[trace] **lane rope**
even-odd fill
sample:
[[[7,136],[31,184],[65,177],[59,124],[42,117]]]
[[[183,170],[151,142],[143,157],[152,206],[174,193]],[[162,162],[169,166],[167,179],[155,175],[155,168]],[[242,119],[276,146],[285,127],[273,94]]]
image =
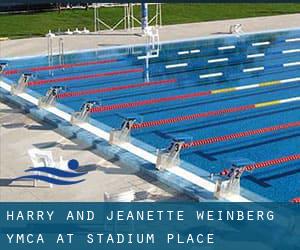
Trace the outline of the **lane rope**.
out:
[[[109,76],[119,75],[126,74],[143,72],[143,69],[141,68],[136,68],[134,69],[122,70],[107,72],[95,74],[84,75],[65,77],[51,79],[47,79],[43,80],[32,81],[28,83],[29,86],[33,86],[47,84],[52,83],[63,82],[67,81],[78,80],[87,79],[104,77]]]
[[[196,147],[208,144],[211,144],[219,142],[232,140],[244,137],[252,136],[267,133],[273,132],[300,126],[300,121],[295,121],[297,122],[294,122],[267,127],[258,129],[241,132],[220,136],[204,139],[197,140],[189,142],[183,144],[182,147],[184,149],[192,147]]]
[[[261,83],[242,86],[228,88],[224,88],[215,90],[211,90],[180,95],[151,99],[132,102],[114,104],[98,107],[93,108],[91,112],[95,113],[100,112],[113,111],[111,110],[119,109],[132,108],[140,106],[149,105],[165,102],[168,102],[178,100],[182,100],[199,97],[206,96],[231,92],[257,88],[270,86],[278,84],[283,84],[293,82],[300,81],[300,77],[298,78],[294,78],[265,82]]]
[[[276,159],[274,159],[262,162],[249,165],[242,167],[244,171],[251,171],[256,169],[265,168],[273,165],[277,165],[292,161],[295,161],[300,159],[300,154],[295,154],[297,155],[292,155]]]
[[[91,89],[79,91],[69,92],[62,93],[57,96],[59,98],[78,97],[78,96],[89,95],[100,93],[111,92],[121,90],[136,88],[145,87],[149,86],[167,84],[176,83],[176,79],[166,79],[168,80],[163,80],[146,82],[134,84],[125,85],[121,86],[110,87],[104,88]]]
[[[293,203],[299,203],[300,205],[300,197],[296,197],[298,198],[294,198],[290,201]]]
[[[159,126],[174,123],[180,122],[197,119],[207,117],[216,116],[231,113],[243,111],[250,110],[257,108],[261,108],[271,106],[277,105],[285,103],[289,103],[297,101],[300,101],[300,96],[296,97],[285,99],[259,103],[236,107],[219,110],[205,112],[203,113],[199,113],[188,115],[169,118],[138,123],[132,125],[132,129],[140,129],[150,127]]]
[[[11,75],[24,72],[36,72],[50,70],[62,69],[78,67],[85,66],[95,65],[106,64],[115,62],[119,61],[116,59],[105,59],[107,60],[89,61],[77,63],[73,63],[61,65],[47,66],[35,67],[31,68],[15,69],[7,70],[2,73],[5,75]]]

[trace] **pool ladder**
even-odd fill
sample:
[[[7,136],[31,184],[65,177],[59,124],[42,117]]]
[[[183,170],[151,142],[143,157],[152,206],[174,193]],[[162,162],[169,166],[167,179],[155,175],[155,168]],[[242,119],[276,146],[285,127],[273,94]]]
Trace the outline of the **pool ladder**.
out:
[[[53,36],[48,36],[47,45],[48,62],[49,70],[49,75],[53,75],[53,71],[51,68],[54,64],[53,47]],[[58,57],[59,63],[60,65],[64,65],[65,61],[64,58],[64,42],[63,38],[59,38],[58,43]],[[64,71],[64,68],[63,69]]]
[[[53,66],[53,37],[49,35],[47,41],[47,46],[48,60],[48,64],[49,68],[52,66]],[[54,74],[53,73],[53,71],[49,69],[49,76],[50,75]]]
[[[59,38],[58,49],[59,47],[59,63],[60,65],[64,65],[64,42],[63,38]],[[64,71],[64,68],[63,69]]]

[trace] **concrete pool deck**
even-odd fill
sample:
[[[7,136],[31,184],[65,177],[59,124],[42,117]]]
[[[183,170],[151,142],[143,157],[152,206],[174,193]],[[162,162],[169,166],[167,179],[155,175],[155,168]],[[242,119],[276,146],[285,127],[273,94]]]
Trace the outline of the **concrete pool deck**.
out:
[[[272,29],[282,29],[299,27],[300,21],[300,14],[290,14],[288,15],[283,15],[267,17],[247,18],[197,23],[174,25],[163,26],[159,31],[161,41],[192,38],[203,36],[228,34],[230,25],[239,23],[242,24],[244,32],[249,32],[262,31]],[[92,35],[58,36],[64,38],[64,43],[65,51],[84,49],[92,49],[110,46],[117,46],[131,44],[145,43],[145,37],[139,36],[140,30],[126,31],[117,30],[115,31],[104,31],[99,34]],[[0,42],[0,57],[5,57],[24,56],[46,54],[47,52],[47,38],[43,37],[34,38],[11,40]],[[53,47],[54,53],[58,51],[58,38],[54,38]]]
[[[0,201],[103,201],[104,192],[113,193],[111,194],[132,190],[136,193],[137,200],[141,199],[162,200],[184,200],[189,199],[184,195],[177,193],[162,185],[150,178],[140,177],[131,169],[118,166],[118,162],[110,162],[105,160],[92,152],[87,148],[56,133],[51,125],[39,123],[26,116],[20,109],[0,103],[0,192]],[[32,181],[24,182],[14,182],[9,185],[11,178],[18,176],[24,175],[24,170],[32,165],[26,150],[34,147],[46,150],[51,150],[56,161],[60,155],[66,160],[74,158],[80,162],[81,168],[88,171],[85,182],[75,185],[63,187],[55,186],[52,189],[41,183],[36,188],[32,186]]]
[[[51,127],[35,122],[14,108],[1,104],[0,109],[1,137],[0,166],[0,200],[55,201],[102,201],[104,192],[115,193],[132,189],[138,192],[150,190],[149,193],[155,193],[154,200],[186,200],[187,197],[174,192],[165,187],[157,187],[151,179],[143,180],[129,169],[120,168],[117,163],[111,163],[100,158],[85,148],[57,134]],[[76,157],[84,167],[98,166],[94,169],[89,174],[86,182],[75,186],[61,188],[55,187],[56,192],[47,188],[33,188],[25,184],[10,186],[6,185],[8,177],[20,176],[30,163],[27,153],[27,149],[34,146],[54,150],[55,155],[61,155],[67,159]],[[180,39],[227,32],[229,25],[233,23],[243,23],[245,31],[256,31],[270,29],[290,28],[298,26],[300,19],[300,14],[250,19],[244,19],[172,26],[163,27],[160,32],[161,40]],[[119,45],[145,42],[144,37],[117,32],[106,32],[101,35],[93,35],[86,37],[79,36],[65,37],[65,51],[90,48],[96,48],[98,43],[102,46]],[[46,38],[33,38],[3,42],[1,50],[1,56],[21,56],[45,53],[46,43]],[[13,157],[17,154],[21,157]]]

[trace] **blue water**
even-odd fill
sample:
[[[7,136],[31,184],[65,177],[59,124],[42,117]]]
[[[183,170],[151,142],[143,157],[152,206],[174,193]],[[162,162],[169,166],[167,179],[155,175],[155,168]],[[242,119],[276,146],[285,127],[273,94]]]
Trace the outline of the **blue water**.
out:
[[[179,95],[286,79],[300,77],[300,65],[282,67],[286,63],[300,62],[300,52],[282,54],[282,51],[300,49],[300,41],[286,42],[286,39],[300,38],[300,30],[288,30],[286,31],[244,35],[240,37],[227,36],[210,39],[203,39],[162,44],[159,57],[150,59],[148,69],[144,60],[140,60],[136,57],[145,55],[147,47],[141,46],[68,54],[64,57],[66,64],[109,59],[116,59],[113,63],[92,65],[53,70],[50,75],[48,70],[34,72],[33,81],[94,74],[131,69],[143,69],[143,72],[50,83],[29,87],[43,96],[51,86],[67,86],[67,92],[128,85],[145,82],[147,70],[151,81],[170,79],[176,79],[176,83],[149,86],[81,96],[56,100],[74,111],[78,111],[83,103],[89,100],[98,100],[103,106]],[[132,131],[134,137],[158,149],[165,148],[170,144],[171,138],[179,134],[189,135],[195,140],[261,128],[300,120],[300,101],[218,116],[214,116],[136,130]],[[149,121],[246,105],[300,96],[300,81],[283,84],[232,92],[140,106],[132,108],[126,108],[92,114],[92,118],[113,128],[119,128],[125,114],[134,113],[141,115],[144,121]],[[300,128],[291,128],[285,130],[187,149],[181,152],[181,159],[209,172],[217,172],[229,166],[231,161],[238,158],[246,158],[255,162],[263,161],[300,153]],[[253,171],[242,176],[242,186],[247,189],[269,199],[279,201],[287,201],[300,195],[300,162],[298,161]],[[20,69],[24,71],[33,67],[48,66],[47,57],[8,59],[8,69]],[[200,78],[201,75],[221,72],[222,76],[207,78]],[[166,65],[180,64],[187,63],[186,67],[167,69]],[[252,72],[244,72],[242,70],[264,66],[264,70]],[[16,82],[20,73],[6,76]],[[222,62],[209,63],[208,60],[227,58]],[[262,57],[250,58],[246,56],[264,53]],[[269,42],[269,44],[258,46],[252,45],[259,42]],[[220,50],[223,46],[236,46],[232,49]],[[58,64],[59,60],[57,55],[54,59],[54,64]],[[199,54],[190,52],[194,50],[200,50]],[[183,51],[188,51],[188,54],[178,54]]]

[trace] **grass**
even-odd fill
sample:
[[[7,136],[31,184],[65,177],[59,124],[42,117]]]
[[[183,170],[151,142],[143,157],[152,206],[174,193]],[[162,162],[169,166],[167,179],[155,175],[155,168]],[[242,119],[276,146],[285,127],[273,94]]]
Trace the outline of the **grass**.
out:
[[[254,17],[296,13],[300,13],[300,4],[163,4],[162,10],[163,14],[163,25],[172,24],[198,22],[205,21],[231,19],[247,17]],[[93,31],[93,9],[83,10],[75,10],[56,11],[31,14],[22,14],[10,15],[4,14],[0,15],[0,37],[17,38],[35,36],[42,36],[50,30],[54,31],[70,29],[72,30],[76,28],[83,29],[83,26]],[[123,8],[109,8],[101,9],[101,16],[108,24],[112,25],[118,21],[123,15]],[[139,7],[135,7],[136,16],[139,16]],[[154,9],[151,5],[150,10],[150,15],[154,13]]]

